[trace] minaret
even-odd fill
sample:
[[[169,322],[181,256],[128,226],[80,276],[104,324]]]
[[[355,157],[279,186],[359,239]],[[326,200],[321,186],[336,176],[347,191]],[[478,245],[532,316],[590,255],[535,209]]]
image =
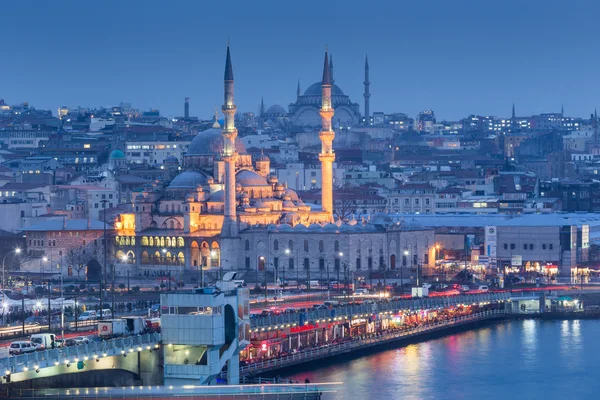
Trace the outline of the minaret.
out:
[[[329,61],[330,77],[332,86],[335,82],[334,77],[332,54],[330,54]]]
[[[299,100],[300,95],[301,97],[301,93],[300,82],[298,78],[297,89],[297,100]]]
[[[235,167],[237,156],[235,142],[238,133],[235,124],[234,118],[236,111],[236,106],[234,102],[234,81],[229,44],[227,48],[225,72],[224,75],[224,102],[222,109],[224,116],[224,125],[222,131],[222,135],[224,140],[223,155],[223,160],[225,164],[225,191],[224,220],[221,235],[227,237],[232,237],[237,235],[236,205],[236,193],[235,188],[236,184],[235,171]]]
[[[259,120],[258,127],[259,131],[262,131],[264,128],[264,112],[265,114],[264,105],[264,100],[261,96],[261,102]]]
[[[370,84],[369,77],[369,71],[368,58],[366,55],[365,62],[365,72],[364,89],[365,107],[364,105],[365,111],[365,125],[369,125],[370,114],[369,99],[371,95],[370,96],[369,88]]]
[[[328,61],[328,55],[326,50],[324,65],[322,83],[322,105],[320,111],[322,122],[322,129],[319,136],[322,144],[322,152],[318,155],[321,162],[322,176],[322,210],[330,215],[328,219],[333,220],[333,195],[332,191],[333,187],[332,168],[332,164],[335,158],[332,146],[335,134],[332,128],[332,119],[334,114],[334,110],[332,106],[331,90],[332,86],[331,71]]]
[[[594,133],[594,146],[598,146],[598,123],[597,110],[595,107],[594,113],[592,116],[592,125]]]
[[[189,119],[189,115],[190,99],[191,98],[187,97],[185,98],[184,107],[184,117],[187,121]]]
[[[511,118],[514,119],[515,119],[516,116],[515,111],[515,104],[513,101],[512,108],[512,114]]]

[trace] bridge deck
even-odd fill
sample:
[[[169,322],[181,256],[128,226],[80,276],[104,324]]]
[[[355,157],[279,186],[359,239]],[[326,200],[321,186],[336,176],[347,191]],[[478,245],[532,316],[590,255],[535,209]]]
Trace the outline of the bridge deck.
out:
[[[170,399],[174,397],[181,400],[202,398],[237,399],[241,398],[258,399],[319,399],[322,393],[334,393],[341,382],[332,383],[306,384],[279,384],[257,385],[188,386],[177,387],[153,386],[135,386],[124,388],[90,388],[68,389],[25,389],[12,392],[8,398],[53,399],[99,399],[103,398],[118,399]]]

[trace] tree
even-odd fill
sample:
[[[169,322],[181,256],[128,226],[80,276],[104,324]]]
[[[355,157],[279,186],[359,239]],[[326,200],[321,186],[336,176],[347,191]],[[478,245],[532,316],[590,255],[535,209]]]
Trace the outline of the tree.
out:
[[[350,183],[346,182],[342,185],[336,185],[333,191],[334,208],[334,212],[340,220],[347,220],[357,213],[358,207],[356,188],[352,187]]]

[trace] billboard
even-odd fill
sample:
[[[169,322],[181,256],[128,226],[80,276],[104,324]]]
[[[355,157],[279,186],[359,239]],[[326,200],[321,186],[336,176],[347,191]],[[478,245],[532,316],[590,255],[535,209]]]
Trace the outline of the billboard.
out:
[[[497,226],[485,226],[485,252],[489,259],[490,265],[496,265],[497,261]]]

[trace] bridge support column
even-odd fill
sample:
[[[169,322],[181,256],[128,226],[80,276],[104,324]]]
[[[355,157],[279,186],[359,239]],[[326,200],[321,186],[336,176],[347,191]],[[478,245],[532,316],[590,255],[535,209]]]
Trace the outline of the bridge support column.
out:
[[[239,385],[239,355],[230,358],[227,362],[227,381],[228,385]]]

